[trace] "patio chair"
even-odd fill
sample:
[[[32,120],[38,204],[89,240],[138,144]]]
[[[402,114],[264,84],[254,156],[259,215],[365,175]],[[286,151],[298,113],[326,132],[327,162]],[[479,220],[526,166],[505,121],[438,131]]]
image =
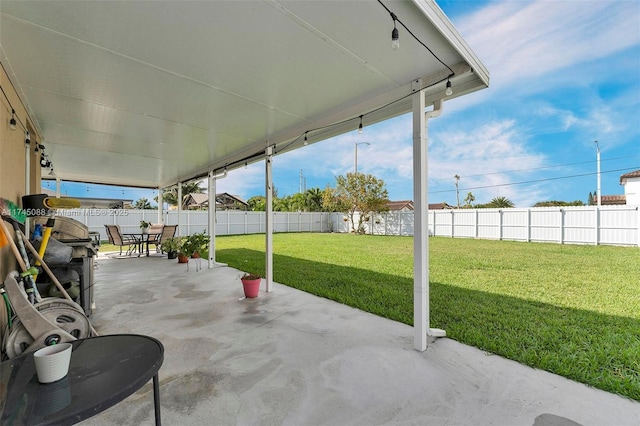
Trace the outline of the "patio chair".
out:
[[[129,234],[122,234],[119,225],[105,225],[107,235],[110,243],[119,247],[120,247],[120,255],[122,255],[122,247],[127,246],[125,254],[129,256],[133,254],[139,246],[140,240],[133,235]]]
[[[168,239],[174,237],[176,233],[177,227],[179,225],[164,225],[160,233],[154,236],[150,236],[149,244],[154,244],[156,247],[156,253],[163,253],[161,248],[161,244]]]

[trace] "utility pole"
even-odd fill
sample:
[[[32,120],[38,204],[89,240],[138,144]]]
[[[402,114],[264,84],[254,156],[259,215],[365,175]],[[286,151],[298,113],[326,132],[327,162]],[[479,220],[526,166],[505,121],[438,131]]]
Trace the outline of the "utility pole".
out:
[[[299,173],[299,193],[304,193],[306,190],[306,179],[305,179],[303,174],[303,170],[301,169]]]
[[[364,144],[369,145],[371,144],[368,142],[357,142],[359,143],[355,143],[354,165],[354,172],[357,176],[358,171],[357,170],[357,165],[358,149],[358,145]]]
[[[602,198],[601,189],[601,180],[600,159],[600,150],[599,145],[597,140],[593,142],[596,144],[597,152],[597,206],[600,207],[601,205],[601,196]]]
[[[459,191],[459,184],[460,176],[456,174],[454,177],[456,180],[455,184],[456,190],[457,208],[460,208]]]

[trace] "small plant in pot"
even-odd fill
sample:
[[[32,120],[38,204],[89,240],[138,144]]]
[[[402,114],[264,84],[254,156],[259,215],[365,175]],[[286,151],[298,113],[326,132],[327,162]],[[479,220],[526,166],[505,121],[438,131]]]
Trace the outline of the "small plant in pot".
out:
[[[246,298],[254,298],[258,296],[261,282],[261,276],[256,274],[246,273],[239,278],[241,279],[243,286],[244,293]]]
[[[181,245],[181,239],[178,237],[167,238],[164,242],[162,242],[160,247],[162,251],[167,253],[169,259],[173,259],[177,258]]]
[[[151,222],[147,222],[143,220],[141,220],[140,223],[141,232],[144,234],[148,234],[149,232],[149,227],[151,226]]]
[[[210,238],[208,235],[203,232],[193,234],[184,238],[180,251],[180,252],[186,256],[194,258],[202,257],[204,258],[208,258],[208,249]]]

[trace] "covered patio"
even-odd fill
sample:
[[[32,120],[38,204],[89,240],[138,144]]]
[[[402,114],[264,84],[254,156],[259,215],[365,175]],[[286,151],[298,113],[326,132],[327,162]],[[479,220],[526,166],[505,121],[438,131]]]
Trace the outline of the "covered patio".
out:
[[[215,263],[215,238],[211,239],[209,269],[186,269],[159,256],[128,259],[99,258],[95,282],[96,310],[91,319],[99,334],[141,333],[158,339],[165,345],[165,360],[160,372],[162,415],[165,424],[209,425],[214,424],[503,424],[507,425],[637,424],[640,416],[639,404],[443,339],[427,344],[446,332],[429,328],[429,275],[427,221],[427,171],[428,121],[441,115],[448,100],[489,87],[489,73],[434,1],[267,1],[241,2],[147,2],[3,1],[0,8],[3,85],[15,92],[4,102],[7,121],[16,105],[20,127],[39,143],[26,147],[26,190],[12,188],[24,195],[39,184],[41,172],[30,174],[29,164],[40,164],[34,146],[45,148],[55,179],[160,189],[202,178],[209,180],[209,206],[215,205],[216,181],[248,163],[264,161],[267,228],[265,239],[267,270],[260,298],[241,301],[240,272]],[[413,176],[415,216],[414,271],[414,328],[378,317],[274,283],[271,233],[272,157],[406,113],[413,114]],[[153,410],[150,385],[115,407],[88,420],[84,424],[152,424]],[[2,130],[16,141],[25,138],[15,130]],[[400,49],[391,50],[392,40],[399,33]],[[214,209],[209,215],[209,230],[214,228]]]
[[[412,349],[412,327],[277,284],[271,293],[261,292],[257,299],[244,299],[239,277],[241,271],[226,267],[196,270],[158,256],[124,259],[111,259],[101,254],[98,261],[95,289],[96,310],[91,319],[100,334],[127,332],[154,336],[165,344],[165,360],[160,372],[162,419],[165,424],[200,425],[264,424],[307,425],[359,425],[392,424],[571,426],[576,425],[637,425],[640,418],[640,407],[637,403],[540,370],[536,370],[446,338],[438,339],[423,353]],[[82,424],[92,425],[154,424],[151,384],[119,404]]]

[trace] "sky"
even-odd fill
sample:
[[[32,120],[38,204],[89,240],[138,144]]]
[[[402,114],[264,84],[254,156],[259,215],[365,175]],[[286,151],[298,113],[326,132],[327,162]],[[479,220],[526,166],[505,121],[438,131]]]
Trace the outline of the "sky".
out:
[[[589,193],[597,189],[596,154],[599,145],[601,160],[601,186],[603,195],[622,195],[625,189],[619,184],[620,175],[640,168],[640,0],[593,1],[587,0],[553,1],[523,1],[439,0],[438,4],[490,73],[490,88],[444,102],[443,115],[429,121],[428,187],[430,203],[463,204],[468,193],[472,192],[476,203],[486,203],[496,197],[507,197],[518,207],[529,207],[537,202],[554,200],[587,202]],[[366,127],[361,135],[355,131],[273,157],[273,179],[279,196],[291,195],[305,188],[335,186],[335,176],[353,172],[356,143],[358,172],[371,174],[385,181],[390,200],[412,200],[412,116],[408,114]],[[217,192],[227,192],[248,199],[255,195],[264,195],[264,161],[230,172],[226,178],[217,181]],[[154,199],[157,191],[67,183],[62,186],[62,194],[103,198]],[[44,188],[55,189],[55,182],[43,181]],[[454,175],[460,176],[457,196]],[[405,33],[404,42],[412,42]]]

